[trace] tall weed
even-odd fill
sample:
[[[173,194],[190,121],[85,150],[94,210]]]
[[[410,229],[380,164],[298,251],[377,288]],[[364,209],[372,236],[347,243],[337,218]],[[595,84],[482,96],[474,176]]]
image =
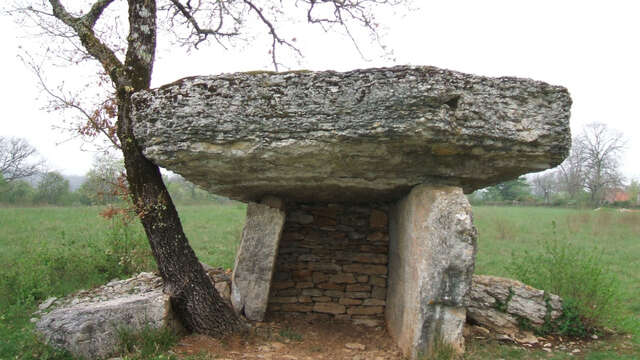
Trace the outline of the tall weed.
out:
[[[110,218],[111,223],[109,236],[106,243],[107,247],[105,253],[107,258],[107,262],[116,270],[119,276],[127,276],[145,270],[151,270],[155,268],[155,263],[145,235],[137,222],[133,223],[130,219],[121,215],[117,215]]]
[[[556,222],[552,221],[553,236],[540,243],[542,251],[537,253],[525,251],[521,254],[514,253],[506,269],[519,280],[527,284],[558,295],[565,299],[565,303],[572,306],[587,329],[602,325],[615,318],[618,312],[618,301],[617,294],[620,283],[603,262],[603,250],[596,247],[592,248],[581,247],[558,235],[556,231]]]

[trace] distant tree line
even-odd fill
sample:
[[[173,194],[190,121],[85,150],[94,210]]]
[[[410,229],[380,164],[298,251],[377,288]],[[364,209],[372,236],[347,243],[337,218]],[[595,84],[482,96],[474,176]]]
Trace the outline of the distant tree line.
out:
[[[625,149],[625,140],[622,134],[608,128],[605,124],[595,123],[586,126],[578,135],[573,138],[570,153],[566,160],[556,168],[527,177],[523,177],[481,190],[470,195],[470,201],[477,203],[518,203],[563,206],[590,206],[597,207],[605,204],[624,207],[639,206],[638,197],[640,185],[637,179],[626,182],[620,170],[620,160]]]
[[[36,149],[23,139],[0,137],[0,204],[23,206],[48,205],[64,206],[79,205],[105,205],[123,202],[123,195],[127,186],[124,174],[124,165],[122,160],[111,153],[96,155],[92,168],[85,174],[83,183],[77,188],[72,190],[68,179],[58,172],[46,170],[46,163],[38,158]],[[181,204],[194,204],[212,202],[227,202],[226,198],[210,194],[178,175],[164,175],[164,181],[175,202]]]

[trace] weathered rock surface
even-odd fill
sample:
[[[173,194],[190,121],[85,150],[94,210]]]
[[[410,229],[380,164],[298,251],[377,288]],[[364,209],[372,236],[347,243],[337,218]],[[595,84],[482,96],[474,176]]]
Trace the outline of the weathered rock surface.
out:
[[[477,232],[472,223],[471,208],[461,189],[453,187],[432,187],[423,185],[415,188],[392,208],[390,215],[390,239],[388,288],[385,315],[388,329],[405,355],[411,359],[416,359],[419,354],[428,355],[436,342],[441,340],[452,345],[459,352],[464,352],[463,326],[465,322],[465,298],[470,288],[475,258]]]
[[[212,192],[245,201],[256,201],[267,195],[275,195],[285,199],[311,201],[366,201],[399,199],[417,184],[460,186],[467,192],[513,178],[521,174],[550,168],[560,163],[566,156],[570,145],[569,116],[571,100],[565,88],[527,79],[482,77],[430,67],[400,67],[358,70],[343,73],[298,71],[281,73],[265,72],[242,73],[186,78],[151,91],[138,93],[134,97],[135,134],[147,157]]]
[[[264,204],[250,203],[247,208],[247,213],[242,235],[242,241],[237,254],[232,279],[231,301],[234,309],[237,313],[242,314],[249,320],[262,321],[264,317],[269,301],[269,294],[282,231],[286,216],[282,208],[283,203],[273,198],[268,198]]]
[[[110,355],[116,348],[118,344],[118,331],[122,328],[140,330],[147,326],[151,328],[158,328],[175,324],[171,316],[169,297],[162,292],[162,282],[160,278],[149,273],[142,273],[135,277],[121,281],[115,281],[92,291],[82,292],[73,297],[58,300],[52,305],[56,308],[46,314],[37,322],[36,327],[44,336],[45,340],[53,346],[65,348],[75,355],[90,358],[100,358]]]
[[[512,338],[516,338],[518,333],[522,331],[519,325],[523,320],[533,328],[539,328],[544,324],[548,314],[548,320],[556,320],[562,313],[562,300],[557,295],[546,293],[542,290],[537,289],[512,279],[483,275],[474,275],[469,296],[469,303],[467,309],[467,317],[470,322],[478,324],[493,331],[494,333],[506,335]]]
[[[141,273],[133,278],[112,282],[92,290],[79,292],[73,295],[56,300],[44,306],[35,314],[42,317],[36,322],[36,329],[42,334],[45,341],[54,346],[66,349],[76,356],[90,359],[107,357],[117,350],[119,343],[119,331],[126,329],[134,332],[149,328],[169,327],[181,332],[182,327],[172,314],[169,296],[164,294],[162,280],[159,276],[149,273]],[[218,289],[229,288],[229,276],[218,270],[210,270],[209,274]]]

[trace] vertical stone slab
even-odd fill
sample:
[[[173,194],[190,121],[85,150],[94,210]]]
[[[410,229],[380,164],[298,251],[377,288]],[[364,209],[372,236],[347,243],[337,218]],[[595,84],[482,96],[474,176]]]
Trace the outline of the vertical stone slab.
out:
[[[477,232],[472,222],[471,208],[461,189],[456,187],[434,187],[419,185],[391,208],[390,219],[389,281],[385,314],[388,329],[406,356],[412,359],[431,353],[435,347],[443,342],[451,345],[461,354],[464,350],[463,325],[465,321],[465,297],[470,288],[475,261]]]
[[[241,244],[237,254],[232,277],[231,303],[236,312],[244,315],[247,319],[255,321],[262,321],[267,308],[271,283],[279,244],[285,219],[282,200],[270,197],[263,200],[263,204],[249,203],[247,209],[246,220],[243,230]]]

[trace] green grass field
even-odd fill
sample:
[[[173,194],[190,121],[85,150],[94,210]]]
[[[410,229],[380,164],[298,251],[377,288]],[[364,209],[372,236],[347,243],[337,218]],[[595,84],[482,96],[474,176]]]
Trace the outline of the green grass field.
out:
[[[474,207],[474,221],[479,233],[476,266],[475,273],[510,277],[514,277],[507,268],[510,261],[526,252],[535,253],[540,252],[546,241],[555,239],[562,243],[569,243],[577,249],[583,249],[590,253],[598,254],[604,268],[608,268],[619,284],[616,294],[616,303],[611,314],[605,314],[605,325],[617,329],[631,337],[630,344],[622,344],[616,341],[600,344],[589,353],[579,355],[586,359],[640,359],[640,213],[625,213],[612,209],[603,209],[598,211],[555,208],[485,207]],[[543,352],[524,352],[507,346],[494,347],[474,346],[474,354],[470,359],[498,358],[513,359],[524,358],[545,359],[550,355]],[[576,357],[561,353],[553,355],[552,359],[574,358]]]
[[[82,288],[87,288],[143,270],[152,270],[154,266],[141,227],[137,224],[126,227],[100,217],[100,208],[0,208],[0,359],[31,358],[66,358],[34,340],[33,327],[29,320],[38,303],[50,296],[61,296]],[[629,344],[616,341],[602,344],[581,357],[587,359],[640,359],[640,213],[623,213],[606,209],[599,211],[546,208],[474,207],[474,218],[479,234],[476,273],[504,276],[513,276],[506,267],[514,254],[539,251],[546,240],[568,241],[581,248],[592,249],[596,247],[603,252],[601,260],[615,275],[620,284],[618,295],[619,305],[606,324],[632,336]],[[213,266],[232,267],[244,219],[245,205],[233,203],[229,205],[186,206],[179,209],[186,233],[200,260]],[[558,352],[551,357],[546,352],[526,351],[506,345],[480,343],[469,345],[468,359],[574,358]]]

